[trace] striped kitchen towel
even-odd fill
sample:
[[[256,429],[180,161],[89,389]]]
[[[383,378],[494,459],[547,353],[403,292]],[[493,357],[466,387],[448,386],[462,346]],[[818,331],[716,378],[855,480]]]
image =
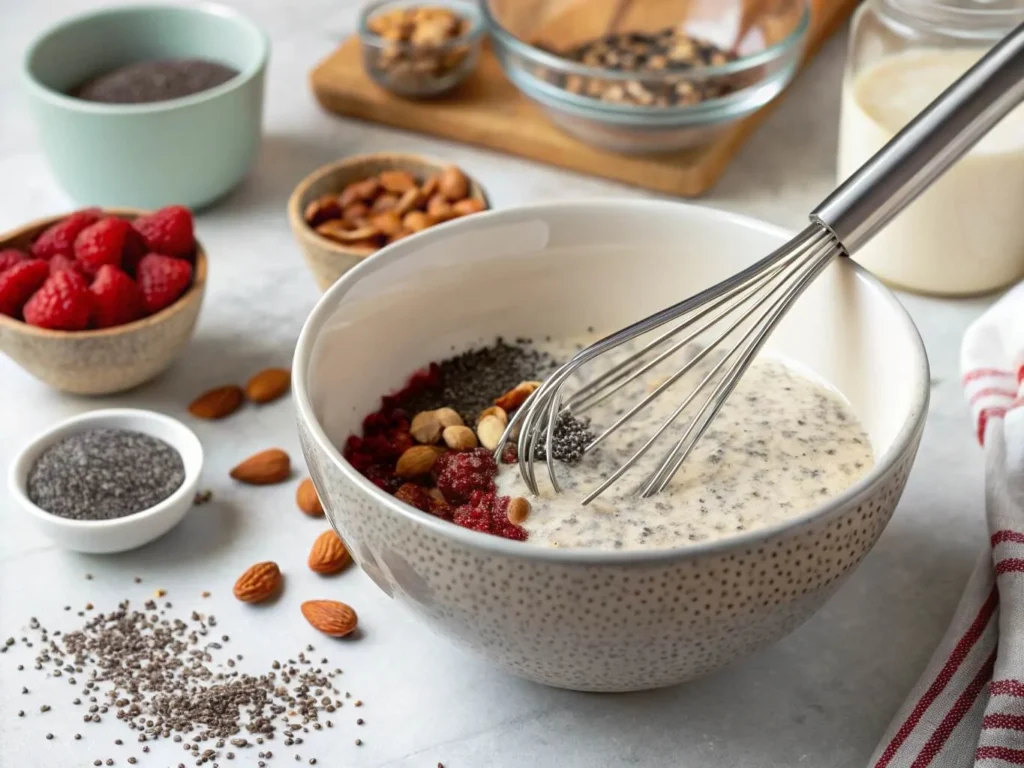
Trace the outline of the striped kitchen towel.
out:
[[[1024,764],[1024,406],[1024,293],[1024,283],[1008,293],[966,331],[961,356],[963,382],[986,459],[985,503],[990,545],[983,552],[965,590],[950,627],[910,697],[895,718],[871,762],[872,768],[1004,768]]]

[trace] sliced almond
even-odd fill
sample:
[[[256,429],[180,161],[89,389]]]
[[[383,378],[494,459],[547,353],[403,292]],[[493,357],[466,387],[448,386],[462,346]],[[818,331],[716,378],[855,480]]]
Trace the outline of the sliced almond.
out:
[[[423,411],[415,415],[410,424],[410,434],[418,443],[431,445],[437,443],[441,436],[443,427],[437,416],[435,411]]]
[[[505,427],[508,423],[508,415],[506,411],[499,406],[492,406],[483,410],[478,418],[478,422],[488,416],[494,416],[500,420]]]
[[[541,382],[535,381],[524,381],[495,400],[494,403],[505,410],[506,412],[510,412],[520,407],[534,391],[540,387]]]
[[[405,478],[413,478],[429,474],[442,450],[436,446],[428,445],[418,445],[407,449],[399,458],[395,470],[397,476]]]
[[[477,437],[471,428],[463,425],[455,425],[444,428],[442,434],[442,438],[447,447],[456,451],[463,451],[472,449],[478,446],[478,442]]]
[[[495,415],[483,417],[477,426],[477,435],[481,445],[489,450],[494,450],[496,449],[505,430],[506,425],[501,422]]]
[[[417,182],[411,173],[403,170],[390,170],[381,172],[378,176],[381,186],[387,191],[392,193],[403,194],[406,192],[417,188]]]
[[[521,525],[528,517],[531,510],[531,506],[529,501],[522,497],[514,497],[510,502],[507,511],[507,519],[512,523],[516,525]]]

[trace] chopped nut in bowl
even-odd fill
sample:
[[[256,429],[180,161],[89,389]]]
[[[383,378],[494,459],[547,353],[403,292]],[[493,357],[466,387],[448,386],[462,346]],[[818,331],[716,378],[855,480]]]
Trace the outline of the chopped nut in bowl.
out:
[[[325,290],[346,271],[380,248],[431,226],[487,209],[490,205],[481,186],[455,166],[417,155],[381,153],[351,157],[317,169],[296,187],[288,203],[288,214],[292,230],[303,249],[306,260],[319,285]]]
[[[482,19],[474,3],[455,0],[422,4],[408,0],[382,0],[367,5],[361,16],[359,32],[363,48],[364,67],[369,76],[381,86],[401,96],[426,97],[439,95],[452,89],[461,82],[473,71],[480,54],[484,29]]]

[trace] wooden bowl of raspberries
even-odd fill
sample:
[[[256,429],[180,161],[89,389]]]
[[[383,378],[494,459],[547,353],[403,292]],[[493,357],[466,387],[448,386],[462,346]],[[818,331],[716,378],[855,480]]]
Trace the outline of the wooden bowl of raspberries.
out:
[[[69,214],[41,219],[0,236],[0,349],[35,377],[60,390],[77,394],[100,395],[126,390],[151,379],[166,369],[189,341],[200,309],[207,276],[207,257],[195,238],[191,211],[181,206],[171,206],[152,212],[127,209],[83,209]]]
[[[320,287],[325,290],[344,273],[380,248],[433,226],[490,208],[483,188],[459,168],[433,159],[411,154],[381,153],[350,157],[318,169],[304,179],[293,192],[287,206],[290,225],[303,250],[308,265]]]

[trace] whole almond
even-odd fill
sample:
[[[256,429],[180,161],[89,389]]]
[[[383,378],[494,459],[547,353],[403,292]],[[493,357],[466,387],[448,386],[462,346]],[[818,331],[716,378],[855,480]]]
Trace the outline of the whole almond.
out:
[[[188,407],[189,413],[198,418],[213,420],[224,418],[238,409],[243,400],[243,391],[239,386],[229,385],[207,391],[194,400]]]
[[[526,381],[521,383],[498,398],[493,402],[498,406],[509,412],[519,408],[534,391],[540,387],[541,382],[533,381]]]
[[[351,183],[345,187],[339,197],[339,203],[342,208],[346,208],[353,203],[358,202],[363,202],[372,199],[380,189],[380,183],[376,176],[362,181]]]
[[[402,221],[404,227],[413,232],[419,232],[435,223],[435,220],[427,213],[415,210],[405,214]]]
[[[365,223],[367,218],[370,214],[370,210],[368,206],[361,202],[355,202],[345,208],[342,214],[342,218],[347,222],[353,225],[361,225]]]
[[[411,435],[418,443],[425,444],[436,444],[441,437],[442,425],[437,416],[435,411],[423,411],[415,415],[410,424],[409,430]]]
[[[311,478],[305,478],[298,486],[296,494],[296,501],[297,505],[302,512],[310,516],[315,517],[324,516],[324,511],[321,502],[313,484]]]
[[[375,199],[371,207],[372,213],[378,213],[391,210],[397,207],[400,199],[395,193],[386,192]]]
[[[282,579],[278,565],[274,562],[268,561],[255,564],[246,570],[235,583],[233,593],[238,600],[249,603],[261,602],[273,596],[281,587]]]
[[[491,406],[482,411],[479,417],[478,422],[484,418],[492,415],[499,419],[506,427],[508,423],[508,414],[501,406]]]
[[[529,515],[531,508],[530,502],[526,499],[522,497],[515,497],[510,502],[507,511],[507,519],[512,523],[516,525],[521,525],[526,520]]]
[[[404,192],[396,205],[395,212],[400,215],[403,216],[417,208],[423,203],[424,199],[419,189],[414,187]]]
[[[457,216],[464,216],[483,211],[486,207],[483,201],[475,198],[465,198],[452,204],[452,211]]]
[[[378,177],[382,187],[389,192],[401,194],[411,189],[417,188],[417,183],[415,178],[409,172],[401,170],[381,171]]]
[[[443,430],[442,437],[446,445],[451,449],[457,451],[464,451],[477,447],[478,443],[477,438],[472,429],[463,425],[448,426]]]
[[[502,423],[495,415],[490,415],[482,418],[477,427],[477,435],[481,445],[489,450],[495,450],[505,430],[506,425]]]
[[[436,417],[443,427],[456,426],[462,426],[464,422],[458,412],[449,407],[444,407],[433,411]]]
[[[328,600],[313,600],[302,603],[301,608],[302,613],[311,626],[324,634],[334,637],[343,637],[353,632],[356,628],[358,619],[354,610],[349,606],[338,601]]]
[[[438,192],[428,202],[426,212],[437,222],[447,221],[455,216],[450,203]]]
[[[245,394],[249,401],[256,403],[266,403],[277,399],[286,393],[290,385],[290,370],[281,368],[268,368],[257,373],[246,383]]]
[[[442,451],[438,447],[431,445],[418,445],[408,448],[399,458],[395,470],[395,474],[400,477],[407,478],[417,477],[428,474],[431,470],[436,460]]]
[[[449,201],[457,201],[466,198],[469,192],[469,183],[467,178],[463,172],[454,166],[446,167],[441,173],[438,182],[438,192]]]
[[[390,237],[400,232],[403,228],[401,216],[395,210],[372,215],[368,223],[379,232]]]
[[[440,181],[440,174],[435,174],[426,180],[420,189],[421,193],[424,198],[429,198],[435,194],[438,190]]]
[[[336,195],[324,195],[308,204],[304,211],[304,219],[310,226],[315,227],[328,220],[341,217],[342,211]]]
[[[327,530],[320,534],[315,541],[308,556],[308,565],[310,569],[319,574],[333,574],[339,572],[348,566],[351,561],[351,557],[340,538],[333,530]]]
[[[279,449],[268,449],[252,456],[239,464],[230,472],[230,476],[234,479],[247,484],[256,485],[264,485],[278,483],[287,479],[290,473],[290,459],[287,453]]]

